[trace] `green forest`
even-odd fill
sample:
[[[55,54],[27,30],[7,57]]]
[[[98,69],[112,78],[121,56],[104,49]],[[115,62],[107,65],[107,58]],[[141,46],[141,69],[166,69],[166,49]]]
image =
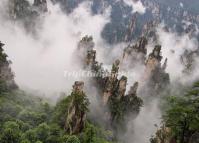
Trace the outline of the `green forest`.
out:
[[[199,2],[194,0],[75,0],[1,0],[0,5],[0,123],[0,143],[199,143],[199,43]]]

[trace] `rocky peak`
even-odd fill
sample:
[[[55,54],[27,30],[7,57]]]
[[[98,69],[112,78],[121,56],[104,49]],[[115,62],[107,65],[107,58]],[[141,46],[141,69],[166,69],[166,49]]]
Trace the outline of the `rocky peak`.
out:
[[[108,99],[109,101],[110,96],[112,96],[116,90],[121,94],[123,94],[125,89],[127,88],[123,86],[125,85],[126,86],[127,79],[123,76],[119,81],[118,79],[118,75],[120,62],[121,61],[117,60],[113,63],[111,71],[111,75],[107,77],[105,77],[105,81],[103,87],[104,88],[103,95],[103,101],[104,105],[107,105]],[[122,96],[124,95],[119,95]]]
[[[1,67],[6,64],[8,64],[7,57],[8,56],[4,53],[3,46],[6,44],[3,44],[0,40],[0,55],[1,53],[0,57],[1,61],[0,60],[1,65],[0,63]]]
[[[176,143],[174,136],[173,138],[172,136],[171,129],[167,127],[166,127],[163,125],[164,126],[160,126],[162,127],[156,132],[155,137],[151,138],[151,143],[154,143],[152,142],[157,143]]]
[[[156,45],[152,52],[153,53],[150,53],[148,58],[146,62],[145,76],[144,80],[147,81],[149,87],[153,90],[152,93],[155,94],[163,88],[166,88],[168,85],[170,81],[169,74],[165,72],[167,65],[167,61],[168,59],[166,58],[163,64],[164,65],[161,65],[161,61],[163,57],[161,55],[161,45]]]
[[[122,76],[119,81],[119,82],[118,86],[119,84],[118,88],[118,92],[120,97],[125,96],[126,89],[127,83],[127,77],[126,76]]]
[[[142,34],[141,35],[146,37],[152,39],[152,41],[157,41],[157,36],[156,29],[160,23],[160,21],[158,20],[152,20],[150,21],[145,23],[143,27],[142,28]]]
[[[99,89],[100,96],[101,102],[104,107],[109,108],[109,110],[105,111],[108,116],[107,115],[107,120],[111,120],[114,125],[115,122],[115,126],[117,126],[118,120],[123,120],[125,123],[124,119],[127,114],[132,113],[138,113],[140,108],[141,107],[143,102],[142,101],[138,96],[137,98],[137,93],[138,83],[136,82],[129,92],[129,94],[125,95],[126,91],[127,83],[127,77],[123,76],[120,77],[122,78],[118,78],[118,76],[120,68],[120,60],[117,59],[112,65],[112,67],[111,71],[105,71],[103,68],[103,64],[99,64],[99,62],[95,60],[96,53],[97,52],[93,50],[94,48],[94,43],[92,38],[87,36],[86,36],[79,42],[78,47],[78,49],[80,53],[84,53],[83,60],[81,61],[90,61],[86,65],[90,70],[96,74],[99,74],[99,76],[93,78],[94,82]],[[137,45],[136,45],[139,50],[144,53],[146,53],[145,48],[147,41],[147,40],[143,38],[141,39],[140,39]],[[115,109],[119,107],[121,107],[120,111],[119,111]],[[105,73],[103,76],[101,75]],[[122,115],[121,117],[121,113],[122,111]]]
[[[160,63],[162,59],[161,52],[161,46],[160,45],[156,45],[152,52],[153,53],[150,53],[148,58],[146,62],[146,68],[147,72],[151,72],[157,68],[161,66],[161,63]]]
[[[147,41],[146,37],[140,37],[138,41],[133,45],[129,45],[124,49],[123,54],[123,58],[122,65],[124,66],[128,65],[127,66],[131,68],[132,67],[136,67],[134,66],[138,63],[142,64],[144,63],[146,59],[145,60],[147,52],[147,51],[146,47],[148,43],[148,39]]]
[[[117,78],[119,70],[120,60],[116,60],[113,64],[112,66],[111,73],[111,77],[113,78]]]
[[[161,45],[156,45],[152,52],[149,56],[149,58],[155,58],[160,62],[162,60],[161,51]]]
[[[83,62],[84,67],[88,67],[91,68],[94,64],[98,64],[96,62],[96,51],[94,49],[95,44],[94,44],[92,36],[90,36],[86,35],[86,36],[82,38],[78,44],[78,51],[81,51],[77,53],[79,53],[79,56],[84,63]]]
[[[93,49],[95,45],[93,41],[93,37],[91,36],[86,35],[86,36],[81,39],[78,45],[78,48],[81,49],[82,48],[88,50],[88,51]]]
[[[196,60],[196,58],[199,54],[198,50],[192,50],[188,51],[190,50],[185,50],[183,54],[181,56],[181,62],[184,66],[183,72],[186,73],[191,73],[196,67],[195,68],[196,62],[195,58]]]
[[[84,92],[83,93],[84,82],[80,81],[76,81],[73,86],[73,90],[70,96],[71,98],[71,102],[67,110],[67,116],[65,126],[65,130],[71,134],[77,134],[81,132],[84,128],[86,119],[86,113],[88,112],[88,108],[89,102]]]
[[[135,96],[137,95],[137,91],[139,84],[138,82],[135,82],[133,86],[131,86],[129,91],[128,94],[128,95]]]
[[[123,59],[124,58],[129,55],[137,54],[141,53],[145,55],[146,55],[147,51],[146,46],[148,43],[148,39],[147,41],[146,37],[140,37],[136,44],[134,45],[130,45],[124,49],[123,55]]]
[[[73,92],[76,93],[82,93],[83,91],[84,86],[84,82],[78,81],[77,80],[73,86]]]
[[[146,37],[141,37],[138,42],[138,46],[137,46],[141,53],[142,52],[144,54],[148,53],[147,52],[146,46],[148,43],[148,39],[147,41]]]
[[[92,49],[93,50],[88,50],[87,52],[86,65],[89,65],[87,66],[91,65],[97,61],[95,61],[96,59],[96,51]]]
[[[4,44],[0,41],[0,91],[5,91],[15,89],[17,88],[17,86],[14,80],[14,73],[12,71],[10,65],[11,63],[12,62],[7,59],[7,55],[4,52],[3,48]]]
[[[133,35],[133,31],[134,32],[136,27],[137,13],[135,13],[132,17],[132,18],[128,26],[127,33],[126,31],[125,39],[123,40],[127,41],[131,41]]]
[[[34,0],[34,4],[33,5],[34,7],[37,11],[46,12],[48,11],[47,5],[47,1],[45,0]]]
[[[3,46],[5,46],[5,44],[3,44],[0,40],[0,49],[1,53],[3,50]]]
[[[37,6],[44,3],[47,3],[46,0],[34,0],[34,5]]]

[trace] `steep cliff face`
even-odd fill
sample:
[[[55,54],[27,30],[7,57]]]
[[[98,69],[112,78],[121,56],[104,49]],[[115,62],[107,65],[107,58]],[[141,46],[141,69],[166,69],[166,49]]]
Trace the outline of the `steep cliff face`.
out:
[[[81,132],[84,128],[86,119],[86,113],[88,112],[88,108],[89,102],[84,92],[83,93],[84,82],[76,81],[74,85],[73,86],[73,90],[70,96],[71,96],[71,101],[67,112],[67,117],[65,125],[65,129],[68,133],[73,134],[77,134]]]
[[[195,29],[199,23],[199,12],[196,7],[190,3],[194,3],[198,4],[198,0],[191,0],[194,2],[188,2],[184,0],[171,1],[171,0],[167,1],[161,0],[141,0],[141,1],[146,9],[146,12],[141,14],[136,12],[132,13],[133,8],[125,3],[125,1],[119,0],[92,0],[91,3],[91,7],[93,14],[103,13],[107,7],[111,7],[113,9],[111,10],[110,23],[106,24],[101,34],[105,41],[111,44],[115,43],[124,42],[124,41],[129,42],[145,34],[146,37],[154,35],[154,29],[156,28],[157,24],[163,22],[168,28],[178,32],[179,33],[183,33],[187,31],[193,31],[190,33],[194,33],[199,39],[199,36],[196,32],[197,30]],[[75,8],[81,3],[86,1],[84,0],[53,0],[54,2],[58,2],[66,13],[72,12],[74,8]],[[191,22],[193,24],[188,24],[187,22]]]
[[[156,45],[152,52],[150,53],[148,57],[147,56],[147,50],[146,48],[148,41],[145,37],[141,37],[137,42],[135,45],[130,45],[124,49],[122,62],[119,61],[121,60],[116,60],[114,64],[113,62],[112,68],[110,72],[103,69],[103,65],[96,61],[96,52],[94,49],[94,45],[93,40],[90,36],[90,38],[87,36],[80,41],[78,50],[83,50],[85,54],[84,54],[83,58],[85,62],[84,63],[90,70],[99,75],[98,77],[95,77],[98,85],[100,88],[103,94],[102,98],[103,100],[104,105],[106,105],[109,99],[112,95],[119,94],[118,97],[123,97],[125,92],[126,92],[127,78],[124,76],[120,78],[122,79],[118,79],[118,73],[120,68],[133,68],[137,65],[141,65],[145,66],[145,68],[144,75],[142,80],[144,84],[151,89],[152,89],[151,94],[158,94],[158,92],[169,86],[170,80],[169,74],[165,72],[167,65],[167,57],[165,60],[163,64],[161,64],[162,59],[161,52],[161,47],[160,45]],[[126,66],[128,67],[124,67],[124,65]]]
[[[106,24],[101,34],[105,41],[110,44],[122,42],[129,42],[136,39],[141,36],[153,37],[157,24],[164,22],[167,27],[179,33],[184,33],[189,32],[193,36],[199,37],[197,30],[199,22],[199,12],[193,5],[193,9],[187,2],[183,0],[179,0],[179,2],[171,2],[173,1],[164,2],[161,0],[141,0],[143,4],[146,9],[146,12],[141,14],[137,12],[132,13],[132,7],[128,5],[122,0],[114,1],[116,0],[94,0],[89,2],[91,3],[91,9],[93,14],[105,13],[104,12],[106,8],[111,7],[110,22]],[[32,5],[26,0],[9,0],[10,6],[10,15],[15,19],[23,19],[28,27],[32,22],[32,27],[37,23],[34,19],[39,15],[47,11],[47,0],[34,0],[34,4]],[[81,3],[86,1],[84,0],[52,0],[53,3],[59,3],[63,11],[67,14],[71,13]],[[199,2],[193,0],[195,4]],[[190,6],[186,7],[184,6],[185,4]]]
[[[167,65],[167,57],[165,60],[163,64],[161,65],[162,58],[164,58],[161,55],[161,47],[160,45],[156,45],[152,52],[150,53],[148,57],[147,56],[147,51],[146,47],[148,43],[148,41],[146,37],[141,37],[134,45],[130,45],[124,49],[123,54],[122,64],[122,68],[126,69],[133,68],[134,68],[139,65],[144,67],[145,69],[144,74],[142,78],[142,83],[147,86],[147,88],[151,89],[150,95],[155,94],[155,95],[159,92],[157,91],[161,91],[169,85],[170,81],[169,74],[165,72]]]
[[[92,78],[92,79],[96,85],[99,89],[100,97],[101,101],[100,101],[102,106],[109,109],[106,111],[104,111],[106,115],[107,120],[111,121],[112,125],[111,126],[116,130],[123,126],[125,129],[125,125],[128,122],[127,117],[132,114],[136,116],[138,114],[143,103],[143,102],[137,95],[137,91],[138,85],[137,81],[131,88],[130,91],[126,94],[127,81],[128,81],[127,77],[123,76],[120,77],[118,76],[120,68],[120,60],[117,60],[113,63],[111,71],[108,71],[104,70],[103,65],[96,61],[96,51],[92,48],[94,48],[92,40],[88,40],[88,36],[86,36],[79,42],[79,46],[78,47],[79,51],[84,50],[85,50],[84,53],[87,53],[84,58],[83,63],[87,66],[84,68],[90,69],[96,76]],[[89,44],[86,46],[85,43]],[[90,53],[95,53],[93,54]]]
[[[34,0],[33,6],[35,7],[33,7],[36,11],[41,12],[47,12],[48,10],[47,5],[47,1],[45,0]]]
[[[184,66],[183,72],[187,74],[191,74],[193,70],[194,71],[197,67],[196,66],[196,60],[195,60],[196,58],[199,54],[198,50],[194,50],[190,51],[189,50],[185,50],[183,54],[182,54],[180,59],[181,59],[182,66],[183,64]]]
[[[158,93],[164,89],[169,85],[170,81],[169,74],[165,72],[165,70],[167,66],[167,57],[165,60],[163,65],[161,65],[161,61],[163,57],[161,55],[161,47],[160,45],[156,45],[151,54],[150,53],[146,62],[146,64],[145,75],[144,80],[148,81],[147,85],[148,83],[149,88],[153,90],[153,94]]]
[[[11,17],[11,18],[16,19],[22,19],[26,18],[32,14],[30,10],[31,5],[30,4],[28,1],[24,0],[10,0],[8,1],[9,7],[9,13]]]
[[[88,67],[92,68],[91,67],[95,62],[96,58],[95,60],[96,56],[96,51],[94,49],[95,43],[94,45],[93,38],[90,36],[85,36],[85,38],[84,36],[78,44],[78,51],[77,51],[79,58],[84,62],[82,63],[84,68]]]
[[[123,56],[122,63],[123,65],[129,68],[131,68],[135,67],[136,64],[144,64],[144,63],[146,59],[147,50],[146,47],[148,43],[148,40],[144,37],[140,37],[136,43],[137,44],[131,45],[131,44],[126,47],[123,52]]]
[[[193,2],[189,2],[182,0],[171,1],[155,0],[146,1],[148,0],[142,0],[144,4],[147,8],[152,14],[154,18],[155,21],[164,22],[164,23],[168,28],[178,32],[179,33],[185,33],[188,31],[193,31],[190,33],[194,33],[196,32],[195,27],[197,27],[198,23],[199,11],[194,8],[196,7],[192,5],[192,3],[197,4],[198,4],[198,1],[196,0],[191,1]],[[197,36],[198,38],[198,33]]]
[[[14,73],[12,71],[10,65],[11,63],[12,62],[7,59],[7,55],[4,52],[3,48],[4,44],[0,42],[0,92],[6,91],[9,90],[16,89],[17,87],[17,86],[14,80]]]
[[[40,23],[41,18],[40,16],[44,14],[48,11],[47,5],[47,1],[45,0],[34,0],[34,3],[32,4],[30,4],[30,2],[26,0],[8,0],[8,6],[9,12],[8,10],[9,17],[10,19],[20,23],[24,25],[25,29],[29,32],[37,33],[36,32],[37,28],[36,28]]]
[[[151,143],[177,143],[175,139],[175,138],[172,137],[171,129],[167,127],[163,126],[156,132],[156,134],[154,138],[151,138]]]
[[[179,33],[184,33],[187,31],[191,31],[192,35],[194,35],[194,34],[198,30],[194,30],[197,26],[199,22],[199,11],[194,8],[194,10],[189,2],[189,4],[186,2],[188,1],[180,0],[178,2],[157,0],[141,0],[147,11],[143,14],[135,13],[131,13],[130,8],[123,3],[121,2],[110,4],[113,9],[114,14],[113,15],[117,13],[118,17],[111,17],[111,22],[105,26],[105,28],[103,32],[102,31],[102,36],[110,43],[115,43],[123,41],[130,41],[133,39],[135,39],[140,36],[143,36],[144,33],[146,37],[154,35],[155,30],[154,30],[159,23],[163,22],[168,28],[178,32]],[[193,3],[199,3],[195,0],[193,0],[192,4]],[[123,25],[128,25],[125,27],[121,26]],[[195,36],[199,37],[198,36],[198,34],[195,34]],[[190,22],[189,24],[186,22]]]
[[[24,0],[10,0],[8,1],[9,7],[9,12],[11,13],[9,13],[11,17],[12,18],[16,20],[30,18],[28,19],[35,17],[33,16],[37,16],[43,13],[43,12],[47,12],[48,8],[47,10],[47,1],[45,0],[34,0],[34,1],[33,5],[28,2],[30,1]]]

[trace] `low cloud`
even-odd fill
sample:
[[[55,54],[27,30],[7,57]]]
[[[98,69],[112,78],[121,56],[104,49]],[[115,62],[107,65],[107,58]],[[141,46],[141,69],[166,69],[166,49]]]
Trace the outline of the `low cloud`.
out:
[[[64,70],[74,70],[78,68],[77,63],[71,60],[74,54],[77,47],[77,44],[81,37],[87,34],[93,36],[96,41],[101,41],[100,33],[105,25],[109,20],[109,14],[110,10],[107,10],[106,13],[98,15],[92,15],[90,7],[90,3],[86,2],[81,4],[69,15],[65,15],[60,9],[60,7],[49,2],[48,5],[49,12],[41,16],[42,21],[38,22],[38,23],[42,24],[38,26],[36,37],[31,35],[33,34],[28,34],[23,27],[19,24],[12,21],[6,20],[1,14],[0,27],[1,34],[0,36],[0,40],[5,43],[5,50],[9,57],[13,61],[12,68],[15,73],[16,77],[16,81],[19,86],[23,88],[25,87],[44,92],[50,92],[71,91],[71,88],[74,81],[80,79],[68,79],[64,78]],[[3,7],[4,3],[1,1],[0,6]]]
[[[132,9],[132,13],[139,12],[137,13],[144,14],[146,10],[146,9],[140,0],[136,1],[138,0],[134,1],[136,0],[123,0],[127,5],[132,7],[133,11]]]
[[[170,74],[171,82],[180,81],[178,82],[184,83],[189,82],[193,82],[194,80],[192,79],[199,77],[196,77],[197,73],[196,69],[193,69],[192,73],[187,75],[182,71],[186,68],[185,67],[182,63],[181,58],[184,53],[186,50],[190,52],[192,51],[196,51],[197,50],[199,45],[197,39],[196,39],[188,34],[179,35],[176,33],[171,31],[169,32],[164,31],[160,26],[157,30],[158,36],[158,40],[159,44],[162,46],[162,55],[164,58],[168,58],[168,65],[166,71]],[[198,57],[193,57],[195,61],[193,64],[193,66],[199,66]]]

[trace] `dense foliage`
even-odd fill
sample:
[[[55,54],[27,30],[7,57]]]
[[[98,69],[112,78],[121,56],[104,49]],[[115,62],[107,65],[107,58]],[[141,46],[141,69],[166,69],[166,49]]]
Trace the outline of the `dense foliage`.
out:
[[[69,109],[74,106],[76,109],[76,113],[78,116],[82,114],[82,112],[89,112],[88,108],[89,102],[86,96],[83,92],[73,92],[68,96],[64,95],[62,99],[59,100],[55,106],[51,106],[48,102],[33,93],[29,94],[17,88],[14,81],[14,75],[10,67],[10,62],[7,58],[7,56],[4,52],[3,48],[1,48],[5,45],[0,42],[0,143],[81,143],[79,142],[88,143],[107,143],[111,135],[107,132],[99,128],[88,122],[86,118],[86,123],[82,131],[77,134],[71,135],[68,131],[64,129],[67,123],[66,121],[68,118]]]
[[[171,141],[173,140],[178,143],[189,143],[187,142],[195,143],[199,141],[199,135],[198,137],[199,129],[199,82],[198,82],[194,84],[194,85],[185,95],[181,96],[172,96],[168,98],[168,109],[167,109],[165,114],[163,117],[163,127],[156,133],[156,137],[152,139],[152,142],[157,143],[159,139],[160,140],[167,141],[165,140]]]
[[[3,143],[63,143],[77,143],[81,142],[86,143],[108,143],[108,139],[111,137],[111,133],[105,131],[99,128],[88,122],[87,122],[85,127],[83,131],[79,134],[75,135],[69,135],[64,129],[63,124],[66,119],[67,113],[66,112],[70,102],[71,96],[69,96],[59,101],[55,108],[50,106],[50,105],[40,98],[32,95],[28,95],[21,91],[13,91],[11,92],[5,92],[0,94],[0,114],[0,142]]]

